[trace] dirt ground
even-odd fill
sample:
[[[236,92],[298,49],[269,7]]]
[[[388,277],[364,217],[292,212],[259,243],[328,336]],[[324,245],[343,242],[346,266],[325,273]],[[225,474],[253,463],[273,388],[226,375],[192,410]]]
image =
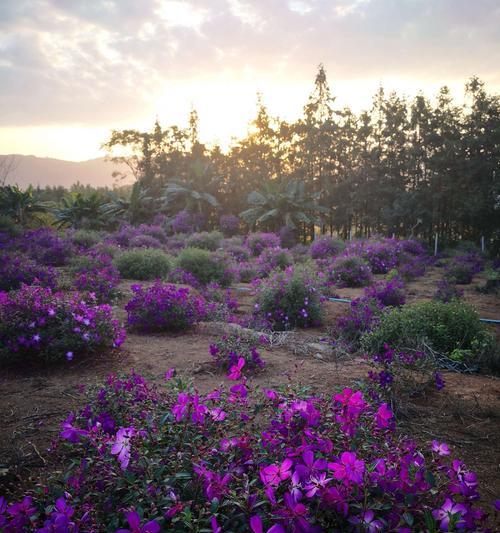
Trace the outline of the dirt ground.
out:
[[[201,324],[188,333],[181,335],[147,335],[129,334],[121,351],[101,359],[74,361],[58,367],[44,368],[3,369],[0,378],[0,418],[2,425],[0,436],[0,494],[14,492],[21,486],[31,486],[49,461],[48,447],[60,430],[60,423],[70,410],[76,409],[84,402],[79,387],[95,384],[112,372],[119,373],[134,370],[153,380],[160,381],[167,368],[175,367],[180,374],[193,377],[196,387],[203,393],[227,381],[211,364],[208,347],[217,337],[217,325]],[[413,401],[399,421],[402,432],[425,444],[434,439],[447,441],[456,456],[477,472],[485,505],[500,496],[500,379],[492,376],[445,373],[446,386],[441,392],[434,391]],[[324,330],[309,330],[292,334],[290,341],[261,351],[267,368],[251,380],[256,386],[269,387],[292,380],[329,394],[366,376],[369,367],[363,359],[353,357],[334,360],[314,350],[314,344],[324,334]],[[500,318],[500,297],[479,294],[474,288],[485,282],[479,275],[472,286],[465,287],[465,300],[474,304],[482,317]],[[431,271],[425,278],[408,284],[409,300],[432,298],[436,282],[441,276],[440,271]],[[347,311],[347,304],[327,302],[327,322]],[[248,292],[237,291],[243,312],[251,307],[251,297]],[[362,289],[340,289],[339,296],[352,298],[361,295]],[[123,284],[125,302],[130,284]],[[123,318],[123,305],[116,311]],[[301,350],[306,344],[313,349]]]

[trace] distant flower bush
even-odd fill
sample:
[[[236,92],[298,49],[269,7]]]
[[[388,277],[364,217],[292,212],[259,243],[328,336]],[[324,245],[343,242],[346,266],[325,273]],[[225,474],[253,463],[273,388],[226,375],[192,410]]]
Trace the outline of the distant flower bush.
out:
[[[313,280],[303,273],[290,267],[282,272],[274,272],[267,280],[262,280],[257,289],[254,310],[254,315],[266,321],[273,330],[287,330],[297,327],[306,327],[322,325],[323,313],[320,296],[317,291]]]
[[[171,268],[171,261],[168,255],[160,250],[144,248],[146,249],[137,249],[127,250],[123,252],[114,259],[114,264],[120,273],[121,277],[125,279],[142,280],[162,279],[166,278]]]
[[[276,269],[283,270],[294,262],[291,254],[288,250],[277,247],[264,249],[256,260],[256,266],[260,276],[267,276],[272,271]]]
[[[0,254],[0,291],[7,291],[14,290],[20,288],[22,284],[29,285],[38,285],[53,288],[55,288],[57,281],[57,276],[55,271],[50,267],[42,265],[20,253],[4,252]]]
[[[328,236],[321,236],[314,240],[310,247],[310,254],[313,259],[326,259],[331,258],[337,255],[343,251],[345,247],[344,243],[342,241],[334,239]]]
[[[114,531],[140,533],[203,531],[236,531],[258,533],[291,533],[413,531],[485,531],[486,514],[478,505],[478,481],[476,475],[454,456],[445,442],[434,441],[423,448],[396,432],[393,413],[387,403],[377,404],[365,397],[361,391],[347,388],[327,397],[267,390],[261,399],[241,380],[228,390],[217,390],[204,395],[172,377],[173,371],[168,372],[167,390],[158,390],[137,374],[119,379],[111,375],[104,386],[91,394],[87,406],[64,421],[57,448],[58,464],[65,464],[63,473],[59,467],[36,491],[10,504],[0,497],[0,526],[6,531]]]
[[[389,281],[380,281],[371,286],[366,288],[364,292],[367,297],[376,299],[385,307],[397,307],[403,305],[405,302],[405,297],[404,284],[399,278],[394,278]]]
[[[194,227],[194,223],[192,215],[187,211],[184,210],[177,213],[173,218],[170,223],[171,228],[174,233],[189,233],[193,231]]]
[[[438,281],[436,285],[437,287],[433,297],[436,300],[446,303],[448,303],[455,299],[460,299],[463,295],[463,290],[456,288],[455,284],[445,279]]]
[[[135,247],[159,247],[167,242],[167,236],[165,231],[160,225],[152,225],[142,224],[138,226],[133,226],[125,224],[109,236],[108,241],[116,244],[124,248]],[[152,245],[148,245],[147,242],[152,243]]]
[[[366,261],[356,256],[339,256],[329,266],[327,270],[329,279],[340,287],[359,287],[367,285],[372,282],[372,273],[370,267]]]
[[[380,240],[354,241],[348,247],[348,255],[357,255],[366,260],[369,264],[371,269],[374,274],[384,274],[388,272],[392,269],[398,266],[401,249],[400,241],[393,239],[384,239]]]
[[[239,370],[238,372],[241,376],[241,370],[238,366],[240,359],[244,359],[244,372],[259,370],[263,369],[265,365],[258,350],[259,346],[264,346],[268,343],[265,337],[262,337],[257,343],[253,337],[235,334],[231,334],[224,336],[214,343],[210,345],[209,350],[210,355],[212,356],[217,367],[227,371],[236,366]]]
[[[481,271],[484,267],[484,260],[478,254],[470,253],[468,255],[456,256],[450,259],[445,269],[445,279],[453,283],[460,284],[471,284],[474,275]]]
[[[91,294],[100,303],[105,303],[116,297],[118,293],[117,288],[120,281],[120,275],[118,269],[113,265],[111,257],[106,255],[96,255],[90,259],[94,263],[77,270],[75,275],[74,286],[79,292]]]
[[[280,247],[280,241],[279,236],[274,233],[251,233],[247,235],[246,244],[249,249],[254,256],[259,256],[265,248],[276,247]]]
[[[117,321],[112,318],[111,306],[107,305],[99,305],[81,300],[79,294],[69,298],[48,288],[32,286],[24,286],[18,291],[7,293],[0,293],[0,361],[22,364],[30,360],[53,361],[76,358],[87,353],[96,353],[103,355],[105,351],[120,346],[124,338],[124,333]]]
[[[232,280],[232,276],[228,269],[228,265],[224,257],[213,253],[207,250],[203,250],[198,248],[186,248],[180,252],[177,258],[177,266],[183,270],[193,275],[200,283],[205,285],[213,281],[217,282],[222,286],[228,286]]]
[[[193,234],[188,237],[186,243],[186,247],[197,248],[212,251],[216,251],[220,247],[221,243],[223,237],[221,233],[216,231],[210,232],[202,232]]]
[[[257,268],[254,262],[241,262],[236,264],[235,269],[235,277],[242,283],[249,283],[257,277],[258,273]]]
[[[240,219],[234,215],[229,214],[227,215],[221,215],[219,223],[220,227],[220,231],[226,236],[232,236],[237,234],[240,226]]]
[[[227,254],[237,262],[248,261],[250,257],[250,253],[248,249],[244,246],[240,244],[235,244],[230,242],[228,243],[223,243],[223,248],[225,253]]]
[[[175,332],[184,331],[206,315],[205,300],[193,294],[189,288],[178,288],[174,285],[156,282],[153,286],[145,289],[140,285],[134,285],[132,289],[134,296],[127,304],[125,308],[127,312],[127,323],[130,328],[143,332],[153,332],[168,331]]]
[[[162,248],[162,243],[156,238],[150,235],[141,234],[132,237],[128,243],[128,248]]]

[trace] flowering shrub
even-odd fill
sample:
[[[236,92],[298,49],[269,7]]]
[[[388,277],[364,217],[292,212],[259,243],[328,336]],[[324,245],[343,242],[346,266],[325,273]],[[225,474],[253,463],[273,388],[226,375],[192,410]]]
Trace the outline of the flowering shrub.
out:
[[[41,228],[39,229],[26,231],[20,236],[12,241],[11,247],[24,253],[39,263],[48,266],[64,266],[68,261],[73,251],[72,243],[68,240],[60,237],[50,228]]]
[[[226,321],[233,321],[234,315],[238,308],[238,302],[234,297],[230,288],[224,289],[217,282],[213,282],[199,288],[199,292],[206,302],[207,314],[211,320]]]
[[[461,256],[456,256],[450,260],[446,266],[445,273],[445,279],[453,283],[460,284],[470,284],[474,275],[482,270],[484,266],[484,261],[478,254],[471,253]]]
[[[174,216],[170,222],[170,227],[174,233],[190,233],[193,229],[193,223],[191,214],[187,211],[184,210],[179,212]]]
[[[234,268],[235,276],[240,282],[245,283],[249,283],[253,281],[258,275],[257,268],[254,262],[241,262],[236,264]]]
[[[134,295],[125,308],[127,312],[127,322],[130,327],[141,332],[170,331],[184,331],[206,315],[205,302],[202,298],[193,295],[189,288],[178,288],[174,285],[157,282],[146,290],[140,285],[131,286]]]
[[[252,233],[248,234],[246,241],[246,245],[251,251],[254,256],[260,255],[265,248],[274,247],[280,247],[280,241],[279,236],[274,233],[261,233]]]
[[[367,297],[376,299],[385,307],[395,307],[403,305],[405,301],[404,283],[398,278],[394,278],[389,281],[384,281],[378,282],[371,286],[366,288],[364,292]]]
[[[258,344],[267,345],[268,342],[265,336],[261,336],[257,342],[250,336],[232,334],[226,335],[214,343],[210,345],[209,350],[210,355],[212,356],[217,367],[227,371],[238,364],[240,359],[244,360],[245,371],[260,370],[264,368],[264,363],[258,351]]]
[[[265,248],[257,259],[256,264],[259,276],[267,276],[273,270],[278,269],[282,270],[291,265],[293,261],[293,259],[289,251],[279,247]]]
[[[440,391],[444,386],[444,381],[438,370],[437,360],[430,354],[424,350],[414,350],[400,351],[394,350],[386,343],[380,353],[373,354],[369,359],[375,365],[376,369],[369,372],[370,388],[370,394],[372,398],[376,398],[380,401],[384,400],[394,405],[409,397],[421,392],[432,383]]]
[[[355,256],[340,256],[332,263],[328,265],[327,272],[329,279],[340,287],[359,287],[367,285],[372,281],[372,273],[370,267],[367,262],[360,258]]]
[[[229,242],[225,242],[223,245],[224,252],[230,256],[233,259],[238,262],[243,262],[248,261],[250,257],[250,253],[248,249],[244,246],[240,244],[237,244]]]
[[[145,249],[137,249],[127,250],[123,252],[114,259],[114,263],[118,270],[122,278],[138,280],[150,280],[160,278],[166,278],[171,268],[171,262],[169,256],[160,250],[147,248]]]
[[[103,236],[100,232],[92,230],[85,230],[81,229],[83,230],[68,231],[68,236],[72,243],[76,246],[80,248],[87,249],[91,248],[103,240]]]
[[[401,249],[399,241],[395,239],[383,239],[378,241],[374,240],[353,242],[349,245],[348,252],[350,254],[357,255],[365,259],[369,264],[371,269],[374,274],[382,274],[387,272],[398,265],[399,261],[399,256]]]
[[[444,279],[437,282],[437,287],[433,297],[436,300],[446,303],[448,303],[455,299],[460,299],[463,295],[463,290],[456,287],[454,283],[452,283],[446,279]]]
[[[338,346],[341,345],[351,351],[353,351],[358,348],[360,338],[366,332],[370,331],[378,322],[384,306],[378,299],[365,296],[351,301],[349,311],[346,315],[338,317],[335,324],[332,332],[335,339],[334,344]]]
[[[78,291],[91,294],[98,302],[103,303],[108,302],[117,296],[117,290],[120,280],[119,272],[112,262],[112,257],[105,255],[96,255],[90,258],[91,264],[87,267],[82,268],[77,270],[74,281],[74,286]]]
[[[216,231],[206,232],[195,233],[189,236],[186,242],[186,247],[198,248],[211,251],[215,251],[220,247],[221,243],[223,237],[221,233]]]
[[[37,285],[55,288],[57,279],[55,271],[50,267],[43,266],[23,255],[18,253],[14,254],[11,252],[5,252],[0,255],[0,291],[6,291],[18,289],[22,284],[29,285]]]
[[[222,215],[220,218],[219,224],[221,232],[226,236],[232,236],[237,234],[239,229],[240,224],[240,220],[237,216],[229,214],[230,215]]]
[[[276,272],[267,279],[262,281],[257,289],[254,311],[254,316],[265,320],[273,330],[286,330],[296,327],[318,326],[322,324],[323,315],[320,297],[312,280],[303,273],[290,267],[282,272]]]
[[[132,247],[152,247],[156,248],[160,247],[167,242],[167,236],[164,229],[158,225],[152,225],[142,224],[138,226],[133,226],[126,224],[122,226],[115,232],[110,235],[108,241],[125,248]]]
[[[217,390],[204,396],[172,377],[168,371],[169,389],[161,392],[135,373],[124,380],[111,376],[79,413],[70,415],[63,424],[56,452],[60,463],[67,463],[67,472],[56,472],[35,492],[29,493],[22,500],[10,503],[0,499],[0,526],[6,531],[34,530],[49,531],[120,531],[137,532],[236,531],[279,533],[387,531],[484,531],[486,514],[478,505],[478,480],[462,461],[453,458],[446,443],[434,441],[424,449],[395,433],[394,415],[387,404],[373,405],[361,392],[346,388],[332,397],[310,397],[267,389],[264,400],[250,402],[248,386],[242,381],[232,386],[229,392]],[[258,432],[253,423],[257,415],[265,430]]]
[[[413,280],[424,275],[426,271],[426,268],[428,263],[428,259],[423,256],[402,256],[401,259],[402,263],[398,266],[397,271],[399,276],[408,281]]]
[[[232,277],[225,259],[223,256],[209,252],[209,251],[196,248],[187,248],[182,250],[177,258],[177,266],[193,275],[201,284],[206,284],[213,281],[218,282],[221,286],[226,286],[230,284]]]
[[[471,306],[464,303],[455,301],[448,303],[430,301],[404,305],[400,308],[392,309],[382,314],[380,318],[380,323],[370,332],[363,335],[361,342],[365,350],[369,353],[379,353],[386,343],[396,350],[419,349],[423,341],[442,356],[459,360],[465,360],[476,361],[492,348],[492,338],[480,321],[476,311]]]
[[[328,236],[323,236],[314,240],[310,247],[310,254],[313,259],[327,259],[337,255],[342,252],[345,247],[344,243],[342,241],[334,239]]]
[[[0,293],[0,360],[24,364],[28,360],[57,361],[65,358],[69,359],[89,353],[100,353],[121,345],[124,339],[124,333],[117,321],[113,320],[110,306],[87,303],[76,296],[70,299],[48,288],[33,286],[22,286],[19,291],[8,293]]]

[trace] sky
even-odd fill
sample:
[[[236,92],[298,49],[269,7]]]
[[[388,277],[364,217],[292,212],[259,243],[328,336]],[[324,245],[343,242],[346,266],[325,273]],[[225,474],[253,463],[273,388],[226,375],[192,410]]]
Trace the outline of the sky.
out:
[[[242,137],[255,114],[258,91],[272,114],[291,121],[299,116],[312,88],[318,64],[324,63],[330,86],[339,106],[348,105],[356,111],[370,107],[371,98],[380,85],[411,97],[421,90],[431,97],[445,83],[460,100],[465,82],[472,74],[484,79],[490,92],[500,92],[500,1],[493,0],[0,0],[0,154],[16,153],[81,161],[103,155],[100,146],[108,137],[111,129],[135,128],[150,129],[157,117],[163,126],[174,124],[185,126],[192,106],[199,112],[201,140],[227,147],[233,137]]]

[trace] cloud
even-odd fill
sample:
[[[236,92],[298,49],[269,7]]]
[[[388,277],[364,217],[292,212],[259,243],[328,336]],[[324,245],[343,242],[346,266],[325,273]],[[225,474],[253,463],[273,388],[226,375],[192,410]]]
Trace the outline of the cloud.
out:
[[[0,126],[59,124],[101,125],[155,113],[155,98],[173,85],[199,83],[203,91],[203,80],[230,79],[297,84],[311,82],[317,63],[324,62],[331,81],[394,77],[432,82],[464,81],[470,75],[477,74],[497,90],[500,86],[500,74],[496,61],[500,54],[500,4],[495,0],[335,0],[96,0],[1,0],[0,6]]]

